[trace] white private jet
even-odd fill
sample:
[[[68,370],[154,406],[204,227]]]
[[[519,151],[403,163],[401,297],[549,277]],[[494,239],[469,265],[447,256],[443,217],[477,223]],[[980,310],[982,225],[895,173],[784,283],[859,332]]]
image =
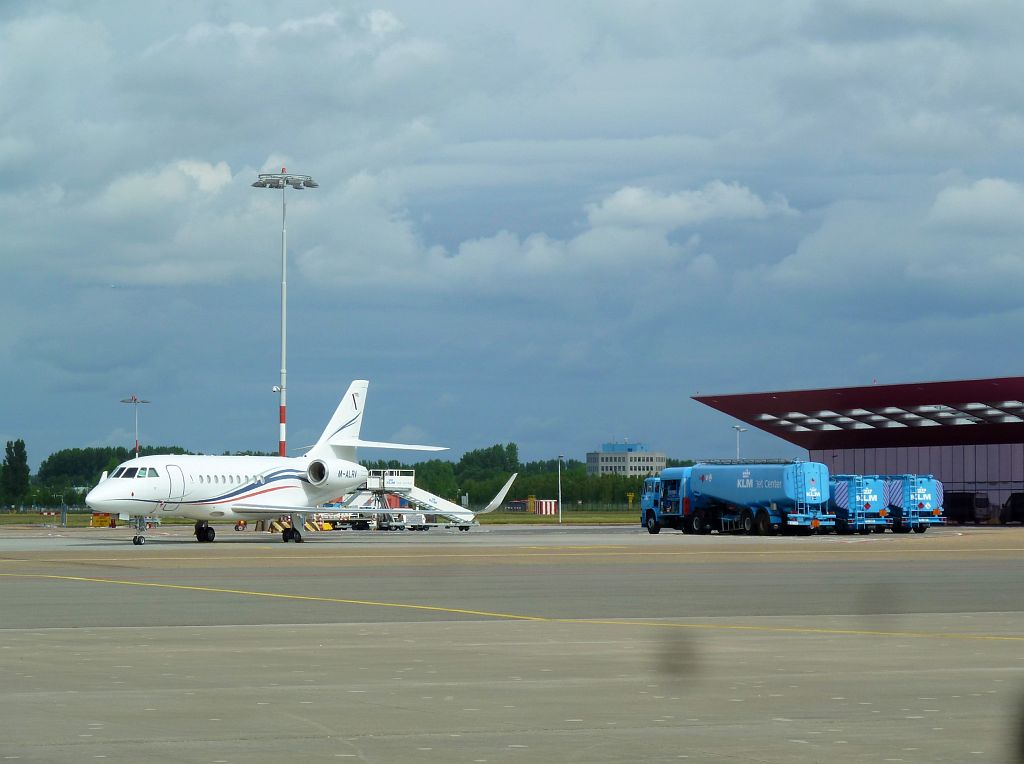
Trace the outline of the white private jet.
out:
[[[88,493],[85,500],[93,511],[110,513],[136,522],[137,534],[132,538],[135,545],[145,544],[146,517],[183,517],[195,520],[195,535],[198,542],[212,542],[216,536],[210,520],[248,520],[276,518],[284,514],[292,515],[293,527],[283,529],[283,541],[301,542],[306,517],[322,510],[316,505],[361,488],[367,481],[368,471],[355,461],[357,447],[367,447],[425,451],[447,450],[443,447],[364,441],[359,438],[368,380],[356,380],[350,386],[318,442],[303,457],[175,455],[153,455],[132,459],[122,464]]]

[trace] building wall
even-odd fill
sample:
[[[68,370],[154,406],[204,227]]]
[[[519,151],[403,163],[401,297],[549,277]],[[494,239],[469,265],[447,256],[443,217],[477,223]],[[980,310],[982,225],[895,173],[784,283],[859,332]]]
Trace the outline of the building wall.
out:
[[[824,463],[832,474],[931,474],[942,482],[945,492],[970,492],[987,494],[992,506],[1001,506],[1012,492],[1024,492],[1024,443],[917,447],[846,449],[812,450],[808,452],[810,460]]]
[[[646,451],[614,452],[588,452],[587,457],[587,475],[618,474],[626,476],[643,476],[660,473],[666,466],[667,456],[662,453]]]

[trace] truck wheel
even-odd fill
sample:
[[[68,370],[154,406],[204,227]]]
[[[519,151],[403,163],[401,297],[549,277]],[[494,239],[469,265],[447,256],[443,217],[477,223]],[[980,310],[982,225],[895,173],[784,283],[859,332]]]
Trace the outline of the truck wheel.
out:
[[[698,510],[693,513],[692,526],[695,534],[708,534],[712,531],[706,514],[703,510]]]
[[[837,519],[835,527],[835,530],[838,535],[849,535],[853,533],[853,531],[849,524],[847,520],[843,519]]]
[[[757,512],[754,523],[754,535],[763,536],[770,535],[771,525],[770,519],[767,512],[762,509]]]
[[[924,534],[928,529],[928,525],[918,524],[920,525],[914,526],[913,530],[915,533]]]
[[[646,518],[646,527],[649,533],[653,535],[660,533],[661,528],[660,524],[657,520],[653,511],[648,511]]]
[[[739,524],[741,533],[748,535],[752,535],[754,532],[754,520],[752,512],[748,509],[743,509],[740,514]]]

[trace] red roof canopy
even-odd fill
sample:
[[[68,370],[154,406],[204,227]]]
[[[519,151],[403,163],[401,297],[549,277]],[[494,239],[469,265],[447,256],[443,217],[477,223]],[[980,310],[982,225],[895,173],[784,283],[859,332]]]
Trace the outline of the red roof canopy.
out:
[[[694,399],[733,417],[809,450],[830,449],[1024,442],[1024,376],[986,379],[723,395],[700,395]]]

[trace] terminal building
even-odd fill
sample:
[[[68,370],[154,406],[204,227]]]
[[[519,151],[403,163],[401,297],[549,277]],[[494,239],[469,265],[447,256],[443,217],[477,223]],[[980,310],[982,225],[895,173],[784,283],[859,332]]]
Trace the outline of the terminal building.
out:
[[[985,379],[724,395],[694,396],[695,400],[807,450],[809,460],[825,463],[832,474],[932,474],[944,484],[947,513],[952,517],[957,511],[972,512],[978,521],[998,520],[1000,509],[1015,516],[1024,509],[1024,376]]]
[[[600,452],[587,452],[587,475],[619,474],[625,476],[645,476],[658,473],[666,467],[666,457],[664,453],[650,451],[644,443],[604,443]]]

